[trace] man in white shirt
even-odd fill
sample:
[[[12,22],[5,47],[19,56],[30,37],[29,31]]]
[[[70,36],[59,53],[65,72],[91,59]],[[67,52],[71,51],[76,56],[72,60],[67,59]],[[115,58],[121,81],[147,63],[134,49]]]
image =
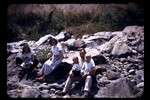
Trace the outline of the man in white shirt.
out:
[[[93,60],[89,54],[85,55],[86,54],[85,50],[82,50],[78,53],[80,53],[79,63],[81,67],[82,65],[82,76],[80,77],[68,77],[67,82],[66,80],[66,84],[62,92],[64,93],[62,94],[67,94],[65,93],[69,92],[72,82],[76,81],[80,81],[84,79],[85,79],[85,84],[84,89],[85,93],[84,91],[84,97],[88,97],[89,95],[89,94],[91,87],[92,83],[92,79],[91,75],[92,75],[94,74],[96,70],[94,61]],[[86,58],[87,55],[87,60]]]

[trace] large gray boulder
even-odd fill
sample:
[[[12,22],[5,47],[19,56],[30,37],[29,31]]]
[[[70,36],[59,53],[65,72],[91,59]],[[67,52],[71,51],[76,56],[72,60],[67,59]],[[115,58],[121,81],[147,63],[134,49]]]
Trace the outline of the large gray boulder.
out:
[[[24,91],[24,94],[23,92],[22,98],[39,98],[41,95],[40,90],[36,88],[31,88],[29,89]]]
[[[127,54],[129,52],[129,48],[128,45],[121,40],[118,40],[115,44],[111,53],[113,54],[111,55],[118,56],[119,56]]]
[[[99,98],[97,97],[104,98],[134,98],[135,96],[132,92],[132,91],[129,85],[127,80],[125,79],[127,78],[121,78],[119,79],[118,79],[114,81],[113,81],[105,87],[101,88],[100,89],[98,92],[95,96],[95,97]]]
[[[128,26],[124,28],[122,32],[123,32],[127,34],[136,33],[143,33],[144,31],[144,26]]]

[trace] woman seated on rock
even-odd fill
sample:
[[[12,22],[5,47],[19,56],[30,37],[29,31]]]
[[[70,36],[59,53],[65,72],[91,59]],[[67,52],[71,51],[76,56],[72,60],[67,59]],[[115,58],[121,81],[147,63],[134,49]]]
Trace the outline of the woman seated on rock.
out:
[[[52,40],[51,38],[49,42],[52,47],[51,49],[52,53],[52,58],[49,58],[43,65],[41,69],[38,74],[39,77],[35,79],[39,80],[43,80],[45,77],[45,75],[47,75],[51,73],[57,66],[59,64],[62,62],[63,55],[61,50],[59,46],[58,45],[58,41],[54,38],[52,38]]]
[[[38,59],[37,61],[34,51],[31,51],[31,50],[27,44],[26,43],[23,47],[21,54],[17,57],[16,58],[16,65],[19,66],[24,63],[26,59],[24,58],[28,58],[30,62],[32,62],[32,64],[31,64],[29,69],[29,73],[33,72],[36,67],[38,63]]]

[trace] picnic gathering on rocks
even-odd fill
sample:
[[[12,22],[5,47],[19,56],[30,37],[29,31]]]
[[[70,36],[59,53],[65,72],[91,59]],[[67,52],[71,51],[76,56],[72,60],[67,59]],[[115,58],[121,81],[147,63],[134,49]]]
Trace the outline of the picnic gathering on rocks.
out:
[[[99,98],[113,98],[120,97],[118,98],[132,97],[141,97],[144,92],[144,26],[126,26],[122,31],[110,32],[98,32],[94,34],[88,34],[84,35],[80,38],[74,38],[70,33],[66,31],[62,32],[56,36],[49,34],[41,38],[37,41],[29,41],[25,40],[16,42],[8,43],[7,44],[7,93],[10,97],[19,98],[79,98],[83,97],[86,98],[90,97]],[[49,51],[52,51],[47,54],[47,59],[45,62],[41,62],[37,57],[37,53],[42,50],[50,46]]]

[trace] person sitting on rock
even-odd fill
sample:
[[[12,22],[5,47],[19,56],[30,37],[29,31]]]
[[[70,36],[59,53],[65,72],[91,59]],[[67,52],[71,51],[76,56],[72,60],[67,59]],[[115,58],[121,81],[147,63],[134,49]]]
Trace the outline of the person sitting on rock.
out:
[[[52,57],[51,57],[45,62],[40,70],[36,79],[37,80],[41,80],[45,79],[45,76],[50,74],[55,68],[56,70],[56,68],[58,65],[59,64],[62,62],[63,55],[61,49],[58,45],[58,41],[54,38],[51,38],[49,42],[50,44],[51,46],[52,44],[51,52],[52,50]]]
[[[93,69],[94,71],[95,66],[91,60],[91,55],[90,54],[86,54],[85,57],[85,62],[83,64],[81,71],[82,75],[82,79],[85,79],[84,93],[84,97],[88,97],[89,95],[90,90],[92,85],[92,76],[91,76],[93,73]]]
[[[16,65],[19,66],[24,62],[25,62],[25,60],[26,56],[29,60],[29,61],[33,62],[30,67],[29,72],[30,73],[34,72],[37,67],[38,63],[38,61],[35,55],[35,52],[33,51],[31,51],[30,46],[29,48],[28,44],[24,44],[22,51],[19,55],[19,56],[16,57]],[[22,73],[21,71],[20,73]]]
[[[79,62],[80,66],[83,66],[83,64],[85,61],[85,57],[86,53],[85,49],[81,49],[79,52],[79,56],[80,54],[79,58]],[[95,63],[93,59],[91,57],[91,61],[93,64],[94,67],[95,65]],[[92,73],[93,75],[96,71],[96,68],[94,68]]]
[[[69,92],[70,89],[73,83],[73,82],[78,81],[80,81],[82,79],[81,76],[81,67],[79,63],[77,55],[76,57],[75,55],[72,59],[73,62],[72,69],[70,70],[68,78],[67,78],[65,86],[63,90],[63,91],[59,94],[64,95]]]
[[[67,51],[68,49],[64,41],[63,41],[59,44],[61,45],[61,49],[63,54],[63,58],[67,58]]]
[[[22,51],[23,52],[19,52],[21,53],[17,55],[16,60],[16,66],[20,66],[24,60],[25,57],[28,57],[30,61],[32,61],[34,66],[36,66],[38,63],[38,59],[37,61],[36,55],[34,51],[31,51],[30,46],[29,48],[28,44],[24,44]]]
[[[25,56],[24,61],[21,65],[22,69],[21,74],[19,77],[19,80],[20,82],[27,73],[27,76],[26,81],[28,79],[30,74],[29,71],[30,68],[33,63],[34,62],[30,61],[28,57],[26,57]]]
[[[73,60],[73,65],[72,69],[69,73],[69,76],[73,77],[77,77],[81,76],[81,66],[79,64],[78,58],[79,57],[75,56],[71,59]]]

